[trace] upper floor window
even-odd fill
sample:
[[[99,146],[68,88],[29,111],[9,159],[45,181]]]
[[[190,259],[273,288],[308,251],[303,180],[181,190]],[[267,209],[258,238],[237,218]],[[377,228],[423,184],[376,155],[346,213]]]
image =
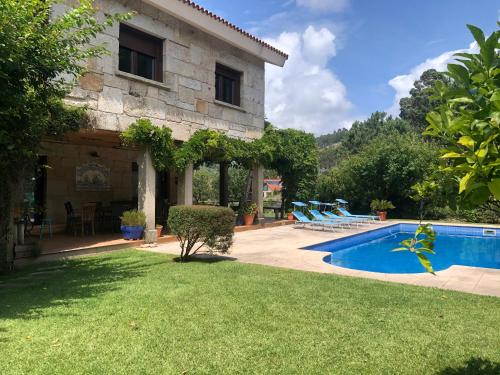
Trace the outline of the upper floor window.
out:
[[[162,57],[163,41],[160,39],[132,28],[120,23],[119,46],[119,70],[153,80],[162,82]]]
[[[216,100],[222,101],[233,105],[240,106],[240,94],[241,74],[242,73],[227,67],[220,64],[216,64],[215,79],[215,96]]]

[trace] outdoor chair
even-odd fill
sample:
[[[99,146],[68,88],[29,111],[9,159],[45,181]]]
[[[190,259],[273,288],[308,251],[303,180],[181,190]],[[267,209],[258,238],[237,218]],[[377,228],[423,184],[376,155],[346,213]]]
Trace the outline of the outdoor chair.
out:
[[[64,203],[64,205],[66,212],[66,232],[69,233],[73,232],[73,235],[77,236],[76,235],[77,227],[81,220],[80,216],[76,214],[70,201]]]
[[[87,225],[88,225],[91,230],[92,235],[95,235],[95,221],[96,203],[87,203],[83,205],[82,204],[81,213],[81,236],[85,235],[85,229]]]
[[[351,214],[347,209],[340,207],[337,208],[337,209],[344,217],[357,218],[362,218],[369,219],[375,221],[375,220],[379,220],[381,219],[377,216],[371,215],[359,215]]]
[[[331,216],[325,216],[322,214],[317,210],[312,209],[308,211],[312,216],[314,220],[320,221],[324,221],[328,222],[329,221],[341,222],[346,225],[357,224],[359,223],[359,221],[335,215]]]
[[[339,221],[337,222],[333,221],[313,220],[309,219],[305,214],[299,211],[293,211],[292,214],[297,220],[296,224],[304,228],[309,228],[313,229],[317,227],[323,230],[328,229],[332,230],[335,229],[342,229],[343,223]]]

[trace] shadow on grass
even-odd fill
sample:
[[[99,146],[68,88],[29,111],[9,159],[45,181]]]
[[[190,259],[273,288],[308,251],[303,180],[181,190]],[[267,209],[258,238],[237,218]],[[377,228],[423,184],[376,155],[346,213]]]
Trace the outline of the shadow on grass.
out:
[[[437,373],[437,375],[500,375],[500,363],[491,361],[487,359],[473,357],[466,362],[463,366],[457,367],[448,367],[444,369]]]
[[[124,254],[118,257],[110,256],[103,256],[80,258],[42,264],[0,278],[0,318],[17,319],[34,319],[43,317],[46,308],[61,306],[68,306],[84,299],[95,298],[104,293],[108,293],[121,288],[122,284],[131,279],[139,277],[156,265],[160,263],[157,258],[130,256]]]
[[[203,254],[197,254],[189,257],[185,262],[186,263],[204,263],[208,264],[217,263],[225,261],[234,261],[237,259],[229,256],[205,254],[201,253]],[[172,259],[175,262],[181,263],[181,259],[180,257],[176,257]]]
[[[2,334],[6,333],[8,331],[4,328],[0,327],[0,343],[4,343],[8,341],[5,337],[2,337]]]

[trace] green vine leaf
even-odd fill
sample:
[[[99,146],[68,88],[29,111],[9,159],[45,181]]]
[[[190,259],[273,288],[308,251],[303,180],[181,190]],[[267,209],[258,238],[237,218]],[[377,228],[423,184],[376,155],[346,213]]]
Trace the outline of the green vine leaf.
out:
[[[419,261],[427,272],[435,275],[432,265],[430,261],[424,253],[435,254],[434,245],[436,234],[429,223],[424,225],[419,225],[415,232],[414,236],[412,238],[406,239],[400,242],[401,247],[393,249],[392,252],[405,251],[409,251],[416,254]]]

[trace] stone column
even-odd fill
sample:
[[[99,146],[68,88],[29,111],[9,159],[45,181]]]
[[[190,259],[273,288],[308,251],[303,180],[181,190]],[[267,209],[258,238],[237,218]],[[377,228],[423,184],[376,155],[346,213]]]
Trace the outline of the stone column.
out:
[[[178,174],[177,197],[177,205],[193,205],[193,164],[189,164],[182,172],[181,170]]]
[[[256,203],[258,210],[256,217],[258,223],[262,223],[264,221],[263,208],[263,201],[264,203],[263,194],[263,190],[264,168],[260,165],[255,165],[252,171],[252,202]]]
[[[221,163],[220,164],[219,172],[220,170],[219,179],[219,205],[222,206],[227,207],[229,203],[229,176],[228,172],[229,164],[225,162]]]
[[[156,183],[156,172],[154,168],[149,150],[147,148],[141,152],[137,161],[138,165],[138,210],[143,211],[146,215],[146,230],[155,230],[155,205]]]

